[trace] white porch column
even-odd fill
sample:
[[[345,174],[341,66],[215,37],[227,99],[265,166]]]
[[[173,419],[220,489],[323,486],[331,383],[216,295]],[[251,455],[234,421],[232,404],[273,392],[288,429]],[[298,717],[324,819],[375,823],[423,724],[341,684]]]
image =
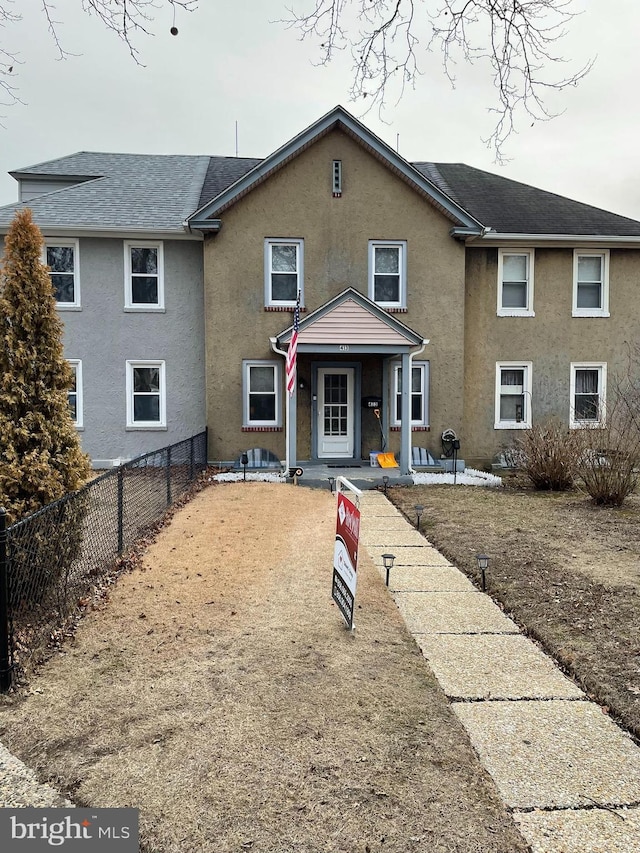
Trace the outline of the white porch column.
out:
[[[401,403],[401,438],[400,461],[400,471],[401,475],[408,475],[410,472],[411,454],[411,389],[412,385],[411,364],[411,353],[406,352],[402,354],[402,380]]]
[[[288,469],[297,465],[297,376],[294,388],[294,393],[290,396],[285,388],[285,394],[287,399],[286,414],[286,426],[285,430],[286,436],[286,465]]]

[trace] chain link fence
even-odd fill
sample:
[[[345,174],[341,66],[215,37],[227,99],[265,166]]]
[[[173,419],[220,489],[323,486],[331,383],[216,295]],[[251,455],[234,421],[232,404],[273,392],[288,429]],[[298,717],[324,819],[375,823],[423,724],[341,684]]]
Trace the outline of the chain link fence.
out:
[[[141,456],[99,476],[78,491],[47,506],[4,530],[4,517],[0,518],[0,691],[9,689],[16,672],[27,670],[41,659],[56,636],[66,628],[78,613],[78,607],[88,603],[98,590],[105,586],[118,568],[118,558],[130,550],[187,490],[207,464],[207,431],[181,442]],[[6,570],[2,571],[3,556]]]

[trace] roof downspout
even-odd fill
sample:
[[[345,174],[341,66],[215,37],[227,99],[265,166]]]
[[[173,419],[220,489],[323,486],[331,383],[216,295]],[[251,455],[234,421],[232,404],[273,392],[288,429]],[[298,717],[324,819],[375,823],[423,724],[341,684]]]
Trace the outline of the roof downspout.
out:
[[[412,458],[412,437],[410,403],[410,394],[411,382],[406,380],[403,384],[401,447],[401,474],[413,474],[415,472],[411,464]],[[408,369],[407,376],[412,377],[412,364],[414,357],[421,355],[430,341],[429,339],[423,339],[422,344],[416,349],[409,352],[408,357]],[[407,403],[405,406],[405,393],[407,399]]]
[[[286,403],[285,410],[285,464],[287,474],[291,466],[290,457],[290,443],[291,421],[291,406],[293,398],[288,395],[285,388]],[[273,352],[281,355],[286,361],[287,352],[277,348],[277,339],[274,337],[270,337],[270,344]]]

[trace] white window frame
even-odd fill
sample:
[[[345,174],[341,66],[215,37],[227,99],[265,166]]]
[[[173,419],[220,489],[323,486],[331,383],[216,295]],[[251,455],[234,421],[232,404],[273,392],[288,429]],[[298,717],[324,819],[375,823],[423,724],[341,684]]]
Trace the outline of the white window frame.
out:
[[[573,284],[572,317],[609,317],[609,277],[610,253],[608,249],[596,250],[585,250],[575,249],[573,259]],[[578,265],[580,257],[598,257],[602,259],[601,270],[602,275],[601,288],[601,307],[593,308],[578,307]]]
[[[265,238],[264,247],[265,297],[265,306],[273,308],[295,308],[296,300],[295,296],[292,300],[277,300],[272,297],[272,247],[278,245],[291,245],[296,247],[297,255],[297,292],[300,296],[300,305],[304,307],[304,240],[300,238]]]
[[[125,279],[124,283],[125,299],[125,310],[133,312],[151,312],[164,311],[164,254],[162,241],[129,240],[124,242],[124,259]],[[133,301],[131,251],[135,248],[149,248],[157,250],[157,263],[158,271],[157,275],[158,285],[157,303],[139,303]]]
[[[166,411],[166,365],[164,360],[126,360],[126,429],[145,430],[162,430],[167,428]],[[146,367],[159,367],[159,421],[134,421],[134,369]]]
[[[76,417],[73,421],[74,426],[78,429],[83,429],[83,394],[82,371],[82,361],[78,359],[67,359],[68,362],[74,374],[76,387],[74,392],[69,389],[67,394],[75,393],[76,399]]]
[[[271,360],[254,359],[242,361],[243,413],[243,428],[278,428],[282,426],[282,363],[278,360]],[[250,371],[251,367],[272,367],[274,374],[275,420],[250,420]]]
[[[495,384],[495,416],[494,429],[529,429],[532,425],[532,361],[502,361],[496,363]],[[522,421],[502,421],[500,417],[500,403],[503,392],[501,382],[501,373],[503,369],[508,370],[518,369],[524,372],[523,378],[524,382],[522,391],[524,411]]]
[[[419,419],[411,419],[411,426],[429,427],[429,375],[430,365],[429,361],[412,361],[412,369],[421,369],[422,417]],[[390,425],[394,427],[401,427],[401,419],[397,417],[397,403],[399,391],[399,385],[398,378],[402,367],[401,363],[397,362],[392,364],[391,391],[391,397],[392,401]]]
[[[407,309],[407,240],[370,240],[368,244],[368,298],[382,308],[394,308]],[[377,248],[397,248],[399,252],[399,297],[397,301],[376,301],[375,296],[375,254]]]
[[[606,416],[607,363],[602,362],[571,362],[570,385],[570,403],[569,422],[570,428],[574,429],[594,427],[604,427]],[[596,420],[592,420],[576,419],[575,412],[576,375],[578,370],[597,370],[598,374],[598,393],[600,401],[600,417]]]
[[[61,310],[79,310],[81,306],[80,279],[80,271],[79,240],[75,239],[58,238],[45,238],[43,247],[42,260],[43,264],[48,267],[47,260],[47,249],[58,247],[69,247],[73,249],[74,255],[73,273],[74,281],[74,300],[71,302],[60,302],[56,300],[56,307]]]
[[[534,271],[535,249],[500,249],[498,253],[498,283],[497,316],[510,317],[517,316],[534,317]],[[504,262],[504,258],[510,256],[525,256],[527,260],[526,304],[523,308],[503,306]]]

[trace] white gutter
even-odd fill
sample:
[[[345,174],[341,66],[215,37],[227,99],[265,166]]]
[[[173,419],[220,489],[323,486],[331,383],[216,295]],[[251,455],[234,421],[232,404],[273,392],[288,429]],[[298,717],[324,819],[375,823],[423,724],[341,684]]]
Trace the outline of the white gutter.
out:
[[[172,230],[156,228],[132,227],[128,229],[122,226],[77,225],[73,226],[35,221],[45,238],[54,237],[79,237],[138,239],[156,239],[197,242],[203,242],[203,234],[185,232],[183,228]],[[0,235],[8,232],[11,224],[0,225]]]
[[[460,235],[469,237],[468,243],[474,242],[493,243],[498,244],[506,242],[524,243],[529,242],[539,244],[543,242],[550,243],[561,243],[574,244],[578,242],[589,242],[599,245],[608,243],[613,244],[640,244],[640,235],[623,236],[619,235],[606,235],[538,234],[508,233],[500,233],[492,230],[488,230],[480,235]]]
[[[286,404],[285,411],[285,465],[288,473],[290,466],[289,449],[290,427],[290,399],[285,385]],[[273,337],[270,337],[270,344],[273,352],[282,355],[286,363],[287,352],[277,348],[277,338]]]

